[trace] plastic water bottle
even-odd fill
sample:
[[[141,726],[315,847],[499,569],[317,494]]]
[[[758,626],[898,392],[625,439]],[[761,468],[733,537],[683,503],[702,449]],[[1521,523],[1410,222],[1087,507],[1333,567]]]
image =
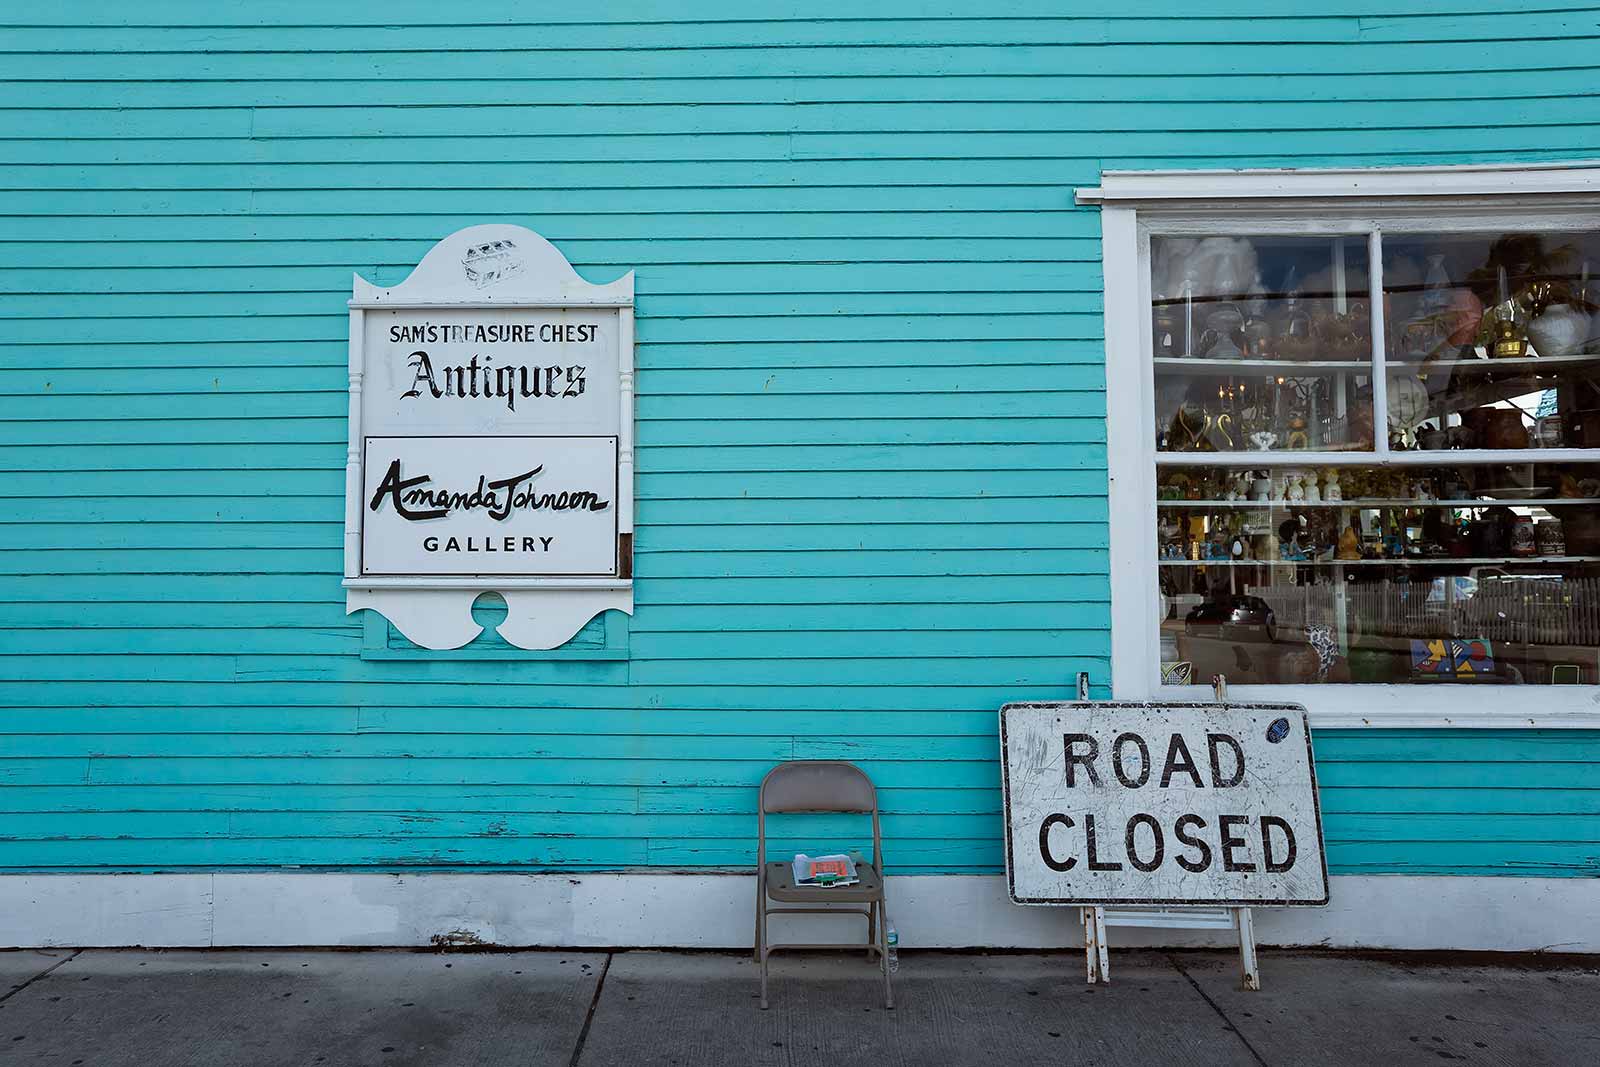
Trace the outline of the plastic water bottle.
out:
[[[898,933],[891,920],[886,926],[885,937],[887,945],[887,969],[890,974],[898,973]]]

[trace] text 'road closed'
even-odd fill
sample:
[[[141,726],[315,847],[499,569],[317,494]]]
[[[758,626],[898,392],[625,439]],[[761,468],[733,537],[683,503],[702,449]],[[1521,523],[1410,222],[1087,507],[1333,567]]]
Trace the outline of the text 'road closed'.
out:
[[[1007,828],[1007,868],[1013,898],[1021,903],[1326,903],[1326,877],[1310,747],[1302,709],[1287,706],[1082,704],[1009,704],[1002,712]]]

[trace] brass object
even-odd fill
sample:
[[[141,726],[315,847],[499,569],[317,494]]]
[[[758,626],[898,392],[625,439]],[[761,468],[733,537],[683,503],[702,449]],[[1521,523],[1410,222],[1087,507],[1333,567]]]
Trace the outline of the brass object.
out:
[[[1303,413],[1295,412],[1289,417],[1286,447],[1290,449],[1305,449],[1309,447],[1309,439],[1307,419]]]
[[[1492,358],[1524,358],[1527,354],[1528,341],[1525,327],[1520,324],[1515,313],[1515,304],[1509,301],[1507,305],[1497,305],[1489,317],[1491,322],[1489,344]]]
[[[1311,330],[1321,357],[1339,360],[1353,360],[1362,358],[1370,352],[1370,314],[1366,302],[1354,301],[1346,314],[1327,314],[1316,317],[1311,323]]]
[[[1224,412],[1215,418],[1214,426],[1226,447],[1222,450],[1231,451],[1235,450],[1235,443],[1230,432],[1232,421],[1232,416]]]
[[[1173,418],[1172,428],[1175,432],[1171,435],[1176,451],[1208,451],[1212,449],[1206,435],[1213,424],[1213,418],[1202,409],[1191,405],[1186,404],[1179,407]]]

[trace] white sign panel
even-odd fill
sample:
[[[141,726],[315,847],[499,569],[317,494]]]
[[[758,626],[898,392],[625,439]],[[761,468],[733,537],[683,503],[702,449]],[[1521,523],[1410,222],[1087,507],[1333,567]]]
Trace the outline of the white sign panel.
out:
[[[1309,733],[1303,706],[1258,704],[1162,704],[1091,702],[1011,704],[1000,710],[1008,883],[1012,900],[1018,904],[1265,905],[1322,905],[1328,902],[1327,876]]]
[[[409,434],[617,435],[619,429],[617,312],[609,309],[444,309],[376,311],[366,314],[365,432],[370,435]]]
[[[592,617],[609,609],[631,613],[634,455],[633,276],[593,284],[580,276],[553,245],[525,227],[488,223],[458,231],[437,242],[404,281],[382,287],[356,277],[350,302],[350,441],[347,455],[344,583],[348,610],[377,610],[417,645],[433,649],[459,648],[481,635],[471,607],[482,593],[497,592],[508,606],[500,636],[523,648],[558,648]]]
[[[616,437],[367,437],[364,462],[366,511],[363,527],[363,572],[372,575],[610,575],[616,572],[617,520]]]

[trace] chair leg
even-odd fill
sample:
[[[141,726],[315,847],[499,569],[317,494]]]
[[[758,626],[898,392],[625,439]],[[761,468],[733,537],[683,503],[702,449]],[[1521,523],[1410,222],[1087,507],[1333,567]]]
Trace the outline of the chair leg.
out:
[[[763,1011],[768,1009],[768,959],[770,955],[770,947],[767,942],[767,916],[764,895],[759,906],[758,919],[758,927],[760,974],[760,1007]]]
[[[867,947],[866,953],[869,960],[874,955],[872,947],[876,942],[877,908],[877,902],[869,902],[867,917],[868,922],[867,939]]]
[[[756,886],[755,927],[753,938],[753,959],[759,963],[761,957],[762,943],[761,918],[762,904],[764,892],[763,872],[759,865],[757,869]]]

